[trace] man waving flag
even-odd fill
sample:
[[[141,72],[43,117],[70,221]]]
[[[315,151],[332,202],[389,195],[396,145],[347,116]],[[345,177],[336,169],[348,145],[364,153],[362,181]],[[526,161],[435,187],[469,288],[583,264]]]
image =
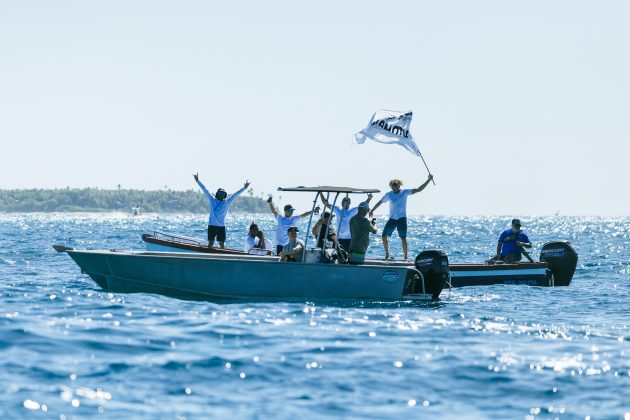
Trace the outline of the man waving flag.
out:
[[[410,132],[410,126],[413,114],[411,111],[405,112],[386,110],[380,110],[375,112],[366,128],[355,134],[355,141],[359,144],[363,144],[367,140],[372,140],[380,143],[389,144],[397,144],[403,147],[410,152],[417,156],[420,156],[429,174],[431,174]]]

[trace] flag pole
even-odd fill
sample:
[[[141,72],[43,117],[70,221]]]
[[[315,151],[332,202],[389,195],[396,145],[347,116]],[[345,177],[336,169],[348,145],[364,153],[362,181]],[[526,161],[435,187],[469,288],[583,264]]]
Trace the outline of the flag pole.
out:
[[[421,154],[418,156],[420,156],[425,167],[429,175],[431,175],[431,172],[428,167],[426,163],[426,162]],[[435,183],[433,179],[432,178],[432,182],[435,186]]]

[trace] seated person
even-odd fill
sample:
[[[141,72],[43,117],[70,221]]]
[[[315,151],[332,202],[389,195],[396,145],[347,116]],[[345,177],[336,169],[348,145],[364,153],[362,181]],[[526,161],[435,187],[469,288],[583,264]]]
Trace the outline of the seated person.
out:
[[[259,231],[259,227],[256,223],[252,223],[249,228],[248,236],[245,238],[244,245],[244,252],[248,252],[257,245],[259,240],[258,241],[257,235]]]
[[[358,207],[358,213],[350,219],[350,225],[351,241],[349,249],[349,260],[350,264],[360,264],[364,262],[366,253],[370,243],[370,233],[377,234],[377,229],[375,228],[376,220],[374,219],[370,222],[366,217],[370,209],[368,202],[362,202]]]
[[[256,236],[257,241],[255,245],[249,251],[250,254],[261,255],[270,255],[273,253],[272,246],[272,242],[264,237],[264,233],[260,230],[258,230]]]
[[[519,219],[513,219],[511,228],[502,232],[498,241],[496,255],[492,260],[502,260],[507,263],[521,261],[523,250],[523,248],[532,248],[530,241],[526,234],[521,229],[521,223]]]
[[[316,237],[317,241],[317,247],[323,249],[325,244],[324,238],[326,237],[327,241],[330,241],[337,245],[337,238],[336,233],[331,223],[331,214],[328,212],[324,212],[322,216],[312,228],[312,234]],[[327,236],[326,231],[328,227]]]
[[[302,262],[304,253],[304,242],[297,237],[299,229],[294,226],[288,228],[287,233],[289,241],[286,245],[284,245],[282,250],[280,253],[281,261],[294,262]]]

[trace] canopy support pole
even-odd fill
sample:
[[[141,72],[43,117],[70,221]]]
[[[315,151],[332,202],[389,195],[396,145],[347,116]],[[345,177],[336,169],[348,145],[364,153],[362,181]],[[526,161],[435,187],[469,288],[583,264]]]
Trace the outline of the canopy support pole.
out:
[[[331,210],[328,223],[326,226],[326,229],[324,233],[324,237],[322,249],[322,257],[324,256],[326,247],[326,243],[328,238],[328,233],[332,220],[333,211],[332,210],[335,206],[340,193],[338,192],[337,192],[333,201],[333,203],[331,207]]]
[[[313,204],[306,233],[304,243],[304,248],[301,262],[304,262],[306,257],[306,252],[309,234],[316,205],[318,196],[319,196],[319,191],[315,196],[314,201],[313,199]]]

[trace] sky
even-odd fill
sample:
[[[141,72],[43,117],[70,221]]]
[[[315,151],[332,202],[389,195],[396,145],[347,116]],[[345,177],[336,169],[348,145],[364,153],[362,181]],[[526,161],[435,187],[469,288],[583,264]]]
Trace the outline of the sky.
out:
[[[353,134],[366,126],[375,109],[413,110],[412,133],[437,182],[408,200],[409,214],[446,215],[629,215],[630,147],[630,1],[401,1],[393,3],[370,1],[250,1],[0,1],[0,188],[98,187],[102,188],[183,189],[196,188],[191,174],[197,172],[211,191],[221,186],[233,192],[249,179],[257,194],[275,193],[279,205],[289,201],[298,208],[309,206],[312,197],[294,193],[278,197],[277,186],[340,185],[386,190],[390,178],[402,178],[408,187],[417,187],[428,175],[419,158],[397,146],[376,144],[352,145]]]

